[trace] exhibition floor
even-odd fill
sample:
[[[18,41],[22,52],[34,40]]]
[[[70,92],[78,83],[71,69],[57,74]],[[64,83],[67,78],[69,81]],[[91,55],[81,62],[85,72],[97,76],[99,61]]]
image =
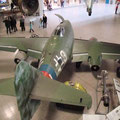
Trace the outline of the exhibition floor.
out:
[[[0,19],[0,37],[29,37],[33,34],[29,32],[29,22],[30,20],[34,21],[34,25],[33,27],[35,32],[33,33],[43,37],[49,37],[55,28],[60,22],[59,18],[54,15],[56,13],[62,15],[64,18],[69,20],[72,24],[74,32],[74,37],[76,38],[85,39],[89,40],[92,36],[98,39],[98,41],[102,41],[107,42],[116,43],[120,44],[120,16],[119,14],[115,15],[114,13],[115,9],[115,5],[111,5],[99,4],[100,3],[93,5],[93,11],[92,16],[88,16],[86,9],[84,5],[76,7],[58,9],[58,10],[49,11],[45,11],[45,13],[48,18],[48,22],[47,27],[46,29],[40,28],[39,27],[39,18],[41,17],[27,17],[26,20],[26,31],[24,32],[20,31],[19,22],[18,20],[17,24],[18,30],[16,33],[8,34],[7,36],[4,24],[3,24]],[[75,66],[76,65],[72,63],[68,63],[65,67],[65,68],[59,77],[60,82],[61,81],[66,81],[70,80],[74,82],[80,82],[91,96],[93,101],[92,106],[89,110],[84,109],[84,113],[89,114],[94,114],[98,103],[101,96],[102,92],[98,92],[99,96],[97,101],[96,92],[96,88],[98,81],[96,78],[97,73],[92,73],[88,65],[88,63],[84,62],[83,62],[81,66],[80,70],[76,70]],[[80,111],[67,110],[57,109],[54,103],[50,103],[48,102],[42,101],[39,108],[35,114],[32,120],[82,120],[82,112]],[[20,117],[15,97],[4,96],[0,95],[0,120],[20,120]],[[0,55],[0,80],[2,80],[8,78],[14,77],[15,65],[14,60],[13,62],[14,57],[14,53],[2,52],[1,50]],[[101,69],[103,69],[107,70],[109,74],[108,77],[107,83],[113,84],[112,79],[117,77],[115,72],[118,65],[118,64],[111,60],[107,61],[105,59],[102,63],[102,65]],[[101,104],[99,111],[104,113],[106,112],[106,108],[102,105]],[[112,99],[110,109],[112,110],[116,105],[116,103]]]

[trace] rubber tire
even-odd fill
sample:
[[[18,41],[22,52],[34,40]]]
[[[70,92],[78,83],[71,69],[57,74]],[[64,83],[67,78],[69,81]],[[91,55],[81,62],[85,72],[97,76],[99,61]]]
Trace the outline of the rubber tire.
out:
[[[76,62],[76,68],[79,69],[81,65],[82,62]]]
[[[116,75],[119,79],[120,77],[120,67],[118,67],[116,71]]]

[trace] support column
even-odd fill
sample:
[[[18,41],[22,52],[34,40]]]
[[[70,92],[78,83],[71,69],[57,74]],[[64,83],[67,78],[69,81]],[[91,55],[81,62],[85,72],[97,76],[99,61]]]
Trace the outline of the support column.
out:
[[[44,4],[43,0],[38,0],[39,4],[39,13],[41,17],[43,14],[44,6],[43,2]]]

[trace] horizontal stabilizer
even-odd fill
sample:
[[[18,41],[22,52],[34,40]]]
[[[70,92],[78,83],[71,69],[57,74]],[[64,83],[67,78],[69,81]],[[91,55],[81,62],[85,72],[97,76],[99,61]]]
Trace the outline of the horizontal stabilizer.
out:
[[[71,105],[79,106],[83,106],[89,108],[90,108],[92,104],[92,100],[90,95],[85,92],[84,92],[80,90],[78,90],[70,86],[68,86],[63,83],[53,80],[52,80],[48,78],[43,76],[42,73],[39,72],[39,74],[37,78],[36,77],[36,82],[34,86],[33,91],[31,93],[31,98],[33,99],[49,101],[57,103],[61,103]]]
[[[15,95],[14,82],[14,78],[6,78],[8,79],[4,79],[0,80],[0,95],[6,95],[13,96],[17,96]]]
[[[17,66],[15,74],[15,82],[14,80],[16,94],[18,106],[21,115],[21,119],[27,120],[31,118],[38,107],[40,103],[40,100],[43,100],[52,102],[65,104],[70,105],[81,106],[85,107],[90,108],[92,104],[92,101],[91,96],[81,90],[78,90],[70,86],[68,86],[63,83],[51,79],[44,76],[43,73],[36,69],[26,62],[25,61],[21,61]]]

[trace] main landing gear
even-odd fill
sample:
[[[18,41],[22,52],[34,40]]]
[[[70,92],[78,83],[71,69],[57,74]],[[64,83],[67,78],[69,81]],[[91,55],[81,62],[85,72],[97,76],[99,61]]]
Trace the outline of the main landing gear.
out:
[[[76,68],[79,69],[81,65],[82,62],[76,62]]]
[[[117,67],[116,74],[117,77],[120,78],[120,67]]]

